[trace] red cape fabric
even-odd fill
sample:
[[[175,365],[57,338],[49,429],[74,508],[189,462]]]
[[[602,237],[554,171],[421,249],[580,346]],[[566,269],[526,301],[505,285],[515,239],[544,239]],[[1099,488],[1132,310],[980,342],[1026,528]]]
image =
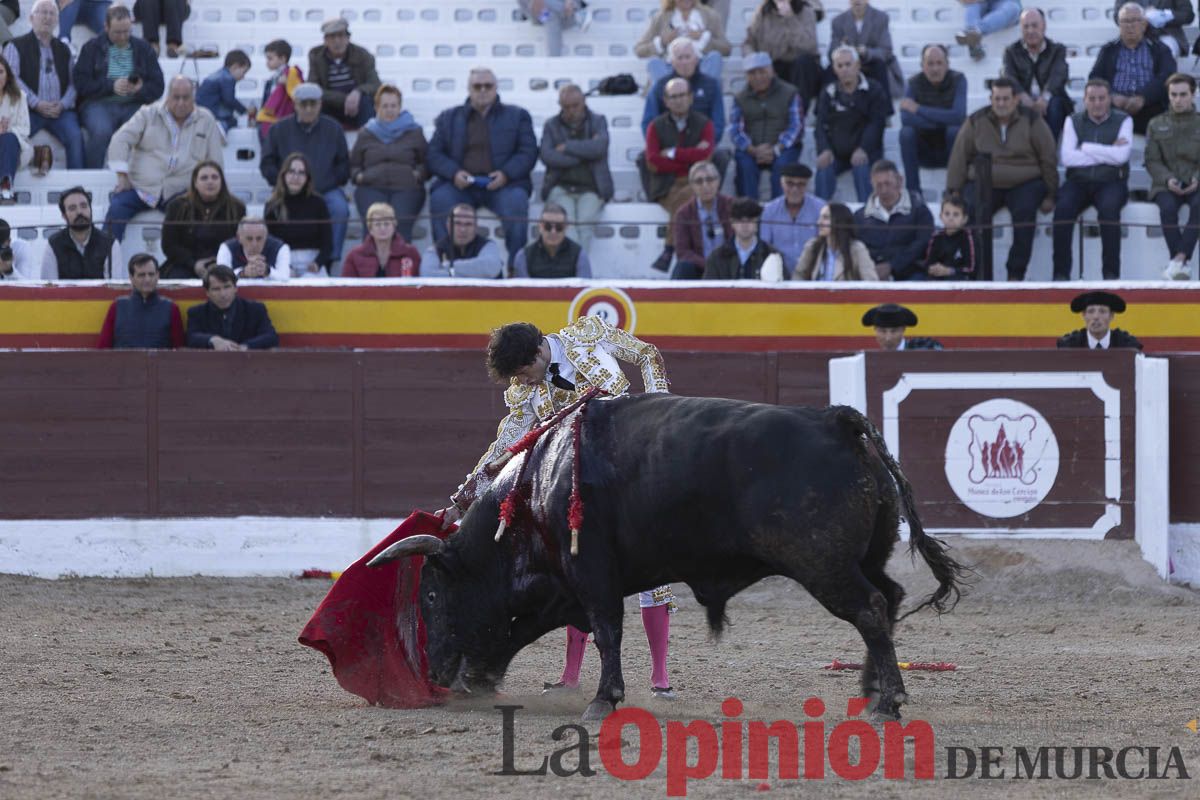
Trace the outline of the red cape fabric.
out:
[[[447,691],[429,681],[426,651],[426,634],[417,599],[423,556],[408,557],[373,569],[365,565],[375,555],[398,540],[421,533],[445,538],[451,532],[441,530],[440,517],[416,510],[400,526],[342,573],[299,636],[300,643],[326,654],[336,679],[344,689],[367,700],[370,704],[394,708],[418,708],[440,703]]]

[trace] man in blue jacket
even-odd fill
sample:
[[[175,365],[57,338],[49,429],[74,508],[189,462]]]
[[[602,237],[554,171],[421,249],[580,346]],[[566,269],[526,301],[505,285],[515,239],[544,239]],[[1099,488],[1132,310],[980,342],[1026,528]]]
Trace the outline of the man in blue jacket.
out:
[[[203,283],[208,299],[206,303],[188,308],[187,343],[190,348],[230,351],[273,348],[279,346],[279,340],[264,304],[237,297],[237,275],[228,267],[219,265],[211,268],[205,275]]]
[[[814,132],[817,150],[816,169],[816,195],[826,200],[831,199],[836,191],[838,174],[852,170],[858,202],[865,202],[871,191],[869,166],[883,156],[883,130],[892,111],[890,99],[885,88],[862,73],[857,52],[850,46],[840,46],[833,51],[832,64],[835,80],[824,87],[818,96],[817,123]]]
[[[1133,117],[1134,133],[1144,134],[1149,120],[1167,110],[1166,79],[1177,70],[1176,60],[1168,47],[1147,32],[1148,22],[1143,8],[1135,3],[1125,3],[1118,11],[1119,36],[1102,47],[1088,77],[1106,79],[1112,88],[1112,106]]]
[[[712,121],[714,128],[714,150],[710,159],[716,167],[722,180],[732,154],[729,149],[719,147],[727,124],[721,85],[717,79],[703,73],[699,69],[701,55],[694,40],[684,35],[672,40],[668,50],[668,58],[673,72],[655,82],[649,90],[646,98],[641,126],[644,137],[655,119],[668,111],[664,97],[665,85],[674,78],[679,77],[688,81],[692,95],[692,110],[704,115]]]
[[[928,276],[922,263],[933,229],[933,219],[920,193],[905,189],[895,163],[882,158],[871,167],[870,176],[873,191],[863,206],[854,213],[855,227],[854,236],[865,244],[870,253],[880,279],[887,280],[890,276],[896,280],[924,280]]]
[[[106,15],[105,32],[88,41],[81,49],[72,74],[76,92],[76,101],[87,137],[83,161],[88,169],[102,169],[110,141],[115,131],[133,116],[139,108],[160,98],[164,90],[164,79],[155,53],[146,41],[132,36],[132,17],[128,7],[116,5],[109,7]]]
[[[498,97],[496,76],[489,68],[476,68],[468,75],[469,97],[463,105],[447,109],[438,115],[427,158],[429,167],[435,178],[430,197],[433,239],[439,241],[446,237],[446,215],[456,204],[465,203],[475,208],[485,206],[502,219],[509,266],[526,243],[528,234],[528,202],[532,187],[530,176],[538,158],[538,148],[529,113],[523,108],[503,104]]]

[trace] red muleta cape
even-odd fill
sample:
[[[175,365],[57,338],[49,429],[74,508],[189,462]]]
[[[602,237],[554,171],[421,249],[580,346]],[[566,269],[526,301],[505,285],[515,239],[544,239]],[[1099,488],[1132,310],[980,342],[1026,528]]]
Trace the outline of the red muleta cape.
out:
[[[367,700],[370,704],[393,708],[418,708],[440,703],[448,691],[429,681],[425,629],[420,613],[418,595],[423,556],[414,556],[373,568],[365,566],[371,558],[398,540],[422,533],[445,538],[451,531],[442,530],[440,517],[416,510],[403,523],[342,573],[299,636],[299,642],[327,655],[334,675],[342,688]]]

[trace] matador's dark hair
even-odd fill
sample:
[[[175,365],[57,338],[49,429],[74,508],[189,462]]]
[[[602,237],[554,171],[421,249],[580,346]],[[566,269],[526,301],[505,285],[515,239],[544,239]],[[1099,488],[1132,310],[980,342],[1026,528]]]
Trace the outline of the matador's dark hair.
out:
[[[533,363],[537,356],[539,348],[544,337],[541,331],[533,324],[521,322],[509,324],[493,330],[488,344],[486,362],[489,374],[494,381],[500,382],[507,381],[519,370]]]

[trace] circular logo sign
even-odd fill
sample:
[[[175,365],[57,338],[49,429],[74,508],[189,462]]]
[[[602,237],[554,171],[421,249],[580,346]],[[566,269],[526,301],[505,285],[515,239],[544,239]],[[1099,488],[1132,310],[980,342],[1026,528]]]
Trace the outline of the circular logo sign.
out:
[[[568,312],[568,324],[584,316],[594,316],[613,326],[624,330],[629,333],[634,333],[636,326],[636,311],[631,298],[621,289],[609,287],[583,289],[571,302]]]
[[[965,505],[979,514],[994,518],[1009,518],[1023,514],[1039,505],[1054,485],[1059,467],[1059,450],[1056,438],[1046,419],[1035,409],[1024,403],[1004,397],[980,403],[966,410],[952,427],[945,449],[945,473],[951,487]]]

